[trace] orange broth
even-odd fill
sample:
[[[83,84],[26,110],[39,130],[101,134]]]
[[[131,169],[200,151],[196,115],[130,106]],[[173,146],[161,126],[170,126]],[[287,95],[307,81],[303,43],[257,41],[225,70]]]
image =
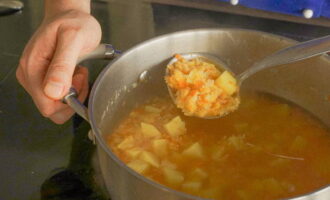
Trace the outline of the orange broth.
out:
[[[155,99],[146,104],[136,108],[124,119],[113,133],[106,136],[107,143],[114,153],[129,166],[150,179],[174,189],[205,198],[239,200],[253,200],[257,199],[270,200],[293,197],[308,193],[330,184],[330,133],[321,123],[297,107],[282,101],[277,100],[266,95],[248,94],[242,96],[242,102],[238,110],[222,118],[210,120],[184,116],[169,99]],[[178,126],[179,132],[169,132],[165,125],[173,119],[172,128]]]

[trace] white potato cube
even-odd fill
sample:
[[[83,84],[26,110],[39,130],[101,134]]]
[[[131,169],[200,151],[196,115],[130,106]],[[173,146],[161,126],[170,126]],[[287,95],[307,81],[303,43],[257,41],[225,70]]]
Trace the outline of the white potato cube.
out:
[[[145,123],[142,122],[141,125],[142,132],[144,136],[144,137],[149,138],[156,138],[161,136],[161,134],[156,127],[151,124]]]
[[[124,150],[134,147],[134,140],[133,136],[130,136],[126,137],[123,141],[119,143],[117,147],[122,150]]]
[[[132,148],[134,149],[130,149],[126,150],[126,154],[132,159],[133,159],[137,158],[142,151],[141,149],[137,148]]]
[[[140,159],[150,164],[151,166],[156,167],[158,168],[160,165],[160,163],[158,159],[153,153],[146,151],[142,151],[139,156]]]
[[[164,125],[164,126],[166,130],[169,134],[170,136],[175,137],[182,135],[186,133],[186,129],[185,124],[180,117],[181,116],[176,116],[176,117],[171,120],[171,121]]]
[[[191,176],[191,178],[194,180],[202,180],[207,178],[208,176],[207,172],[206,172],[200,168],[196,168],[192,171]]]
[[[216,79],[215,83],[218,87],[222,88],[228,95],[231,95],[236,92],[237,88],[237,82],[235,78],[227,71],[225,71]]]
[[[180,184],[184,181],[184,175],[180,172],[174,169],[169,168],[165,167],[164,166],[163,171],[166,182],[174,186],[178,186]]]
[[[197,193],[200,189],[202,185],[202,183],[200,182],[190,181],[192,182],[186,182],[182,184],[182,189],[187,192]]]
[[[177,168],[176,164],[173,163],[167,160],[162,160],[161,163],[161,167],[166,168],[176,169]]]
[[[243,134],[239,135],[233,135],[228,138],[227,137],[227,141],[228,145],[233,147],[237,150],[239,150],[243,149],[246,145],[245,139],[245,135]]]
[[[305,138],[301,136],[296,136],[292,143],[290,147],[290,151],[294,152],[298,152],[303,150],[305,149],[307,145],[307,141],[306,138]]]
[[[163,156],[167,155],[168,149],[168,141],[165,139],[156,139],[152,141],[152,147],[155,154],[159,156]]]
[[[203,154],[202,146],[197,142],[193,144],[186,149],[184,150],[182,154],[186,156],[188,156],[194,158],[202,158],[204,157]]]
[[[226,157],[225,146],[217,146],[219,145],[215,146],[212,150],[211,154],[211,158],[216,161],[223,161],[225,158]]]
[[[153,106],[145,106],[145,111],[152,113],[160,113],[161,111],[162,110]]]
[[[147,171],[150,166],[149,164],[143,161],[139,160],[135,160],[130,162],[126,165],[137,172],[141,174]]]

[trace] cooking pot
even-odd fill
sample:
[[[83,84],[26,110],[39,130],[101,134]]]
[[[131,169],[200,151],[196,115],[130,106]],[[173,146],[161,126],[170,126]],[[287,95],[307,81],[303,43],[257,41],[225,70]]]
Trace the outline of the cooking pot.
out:
[[[89,99],[88,109],[82,106],[75,98],[72,92],[65,98],[68,104],[74,108],[76,112],[86,119],[91,124],[93,137],[95,141],[101,170],[107,189],[113,200],[179,200],[202,199],[169,188],[154,182],[140,175],[125,165],[108,147],[103,136],[112,132],[120,120],[125,116],[137,105],[155,96],[168,95],[164,80],[164,76],[166,64],[175,53],[188,52],[205,52],[213,54],[222,58],[234,73],[238,74],[243,71],[257,61],[277,50],[295,44],[293,40],[283,37],[258,31],[237,29],[198,29],[179,32],[161,36],[144,42],[132,48],[116,58],[105,67],[94,84]],[[259,72],[244,82],[242,90],[248,89],[271,94],[290,101],[303,108],[330,128],[330,103],[329,99],[330,89],[328,85],[330,78],[330,62],[326,55],[323,55],[283,66],[279,66]],[[330,185],[300,197],[293,198],[290,200],[330,200]],[[114,56],[117,52],[110,47],[102,45],[87,58]]]

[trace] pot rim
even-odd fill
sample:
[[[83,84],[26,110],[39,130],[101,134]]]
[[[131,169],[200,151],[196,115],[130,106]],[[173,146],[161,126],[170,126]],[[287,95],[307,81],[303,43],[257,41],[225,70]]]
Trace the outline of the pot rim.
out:
[[[92,87],[90,94],[88,105],[88,110],[89,122],[91,126],[95,136],[97,142],[110,158],[115,161],[116,164],[122,167],[132,175],[141,180],[159,189],[167,191],[184,198],[188,198],[194,200],[208,200],[208,199],[192,195],[173,189],[144,177],[130,168],[115,155],[105,142],[102,136],[101,131],[97,127],[95,119],[93,115],[95,94],[97,93],[99,85],[102,81],[106,72],[113,70],[111,66],[119,59],[123,59],[132,52],[141,47],[148,44],[164,39],[168,37],[189,34],[193,32],[216,32],[229,31],[234,32],[239,31],[243,31],[247,33],[257,33],[279,39],[287,41],[293,44],[298,42],[297,41],[287,37],[266,32],[257,30],[241,28],[199,28],[195,29],[191,29],[163,34],[152,38],[133,46],[113,60],[109,62],[105,68],[101,72],[98,76]],[[308,196],[315,195],[324,191],[330,188],[330,184],[320,188],[311,192],[301,195],[290,198],[282,199],[283,200],[302,200]],[[330,60],[329,56],[320,55],[321,57],[326,58],[329,62]]]

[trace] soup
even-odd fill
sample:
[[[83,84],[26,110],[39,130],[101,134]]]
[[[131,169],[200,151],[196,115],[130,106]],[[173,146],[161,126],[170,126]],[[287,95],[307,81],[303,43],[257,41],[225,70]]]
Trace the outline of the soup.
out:
[[[184,116],[169,99],[156,98],[147,103],[136,108],[126,117],[112,133],[106,136],[107,143],[114,153],[127,165],[144,176],[154,181],[180,191],[204,198],[219,199],[243,200],[258,199],[269,200],[292,197],[305,194],[330,184],[330,132],[322,124],[299,108],[286,102],[278,100],[267,95],[250,93],[242,95],[242,101],[238,110],[225,117],[209,120]]]

